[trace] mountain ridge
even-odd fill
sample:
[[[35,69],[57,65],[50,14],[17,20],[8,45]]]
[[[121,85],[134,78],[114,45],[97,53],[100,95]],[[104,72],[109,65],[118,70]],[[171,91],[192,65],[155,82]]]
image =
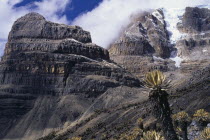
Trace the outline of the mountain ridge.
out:
[[[70,26],[53,23],[48,21],[42,16],[36,13],[31,13],[24,16],[17,20],[14,24],[9,35],[9,39],[6,45],[5,52],[0,63],[0,96],[1,104],[0,129],[1,133],[0,138],[4,140],[26,140],[43,139],[49,137],[50,140],[64,140],[76,136],[81,136],[85,139],[109,139],[117,137],[121,134],[134,128],[137,124],[136,120],[140,117],[144,119],[146,129],[150,129],[155,125],[155,120],[151,113],[151,106],[148,102],[148,96],[149,90],[143,87],[141,79],[146,72],[158,69],[164,72],[167,77],[172,80],[172,88],[167,92],[171,93],[170,104],[174,113],[184,109],[191,114],[198,109],[203,108],[210,112],[209,107],[210,95],[209,97],[210,65],[209,43],[199,44],[204,40],[210,38],[208,34],[208,30],[205,30],[204,35],[200,37],[200,33],[194,33],[191,39],[187,38],[181,38],[174,46],[171,42],[166,23],[164,13],[161,9],[150,12],[145,12],[134,16],[132,21],[118,39],[110,46],[109,51],[92,43],[90,33],[77,26]],[[201,59],[195,58],[194,60],[186,59],[183,60],[180,68],[176,67],[174,62],[169,58],[174,50],[181,57],[191,58],[189,56],[195,52],[202,52],[203,48],[207,48],[207,50]],[[198,11],[192,9],[186,10],[184,14],[192,15]],[[184,16],[180,21],[187,20],[191,20],[191,16]],[[189,24],[183,24],[183,28],[188,28]]]

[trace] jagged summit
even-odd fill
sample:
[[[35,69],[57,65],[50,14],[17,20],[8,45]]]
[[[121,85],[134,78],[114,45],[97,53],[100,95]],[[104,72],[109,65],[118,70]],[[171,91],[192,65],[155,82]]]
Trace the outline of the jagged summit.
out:
[[[61,24],[59,24],[47,21],[46,20],[42,15],[33,12],[33,13],[26,14],[26,15],[20,18],[15,22],[9,35],[9,39],[24,38],[24,37],[29,38],[37,38],[54,39],[56,40],[68,38],[72,38],[80,42],[85,43],[91,43],[91,37],[89,32],[83,30],[81,27],[77,26],[72,26]]]
[[[210,38],[209,34],[209,30],[210,22],[209,24],[210,10],[207,8],[187,7],[184,9],[174,8],[170,9],[165,8],[143,12],[133,16],[130,23],[118,39],[110,46],[109,50],[111,58],[116,62],[123,65],[130,71],[140,75],[143,73],[153,69],[160,69],[164,71],[169,71],[174,69],[173,65],[179,68],[183,65],[184,66],[185,64],[189,65],[191,60],[194,61],[198,60],[198,63],[202,63],[202,60],[206,61],[210,58],[209,43],[208,39]],[[147,67],[145,69],[145,63],[147,63]],[[207,65],[208,63],[204,64]]]
[[[41,14],[34,12],[30,12],[32,13],[29,13],[20,18],[15,21],[15,23],[18,22],[20,22],[24,20],[30,21],[31,20],[45,20],[44,16],[41,15]]]
[[[167,58],[170,57],[170,51],[168,38],[169,38],[166,28],[166,22],[165,24],[164,19],[163,10],[159,9],[152,12],[146,12],[138,14],[132,17],[132,21],[131,22],[117,41],[116,41],[111,45],[109,50],[110,54],[117,55],[149,55],[154,54],[159,57]]]
[[[91,42],[91,37],[89,32],[85,31],[79,26],[70,26],[62,24],[53,23],[53,22],[46,21],[44,17],[37,13],[30,13],[18,19],[14,24],[9,34],[9,40],[5,49],[5,53],[3,59],[8,55],[15,52],[31,51],[54,52],[61,53],[74,54],[81,55],[96,59],[100,58],[103,59],[109,60],[109,56],[108,51],[92,43]]]

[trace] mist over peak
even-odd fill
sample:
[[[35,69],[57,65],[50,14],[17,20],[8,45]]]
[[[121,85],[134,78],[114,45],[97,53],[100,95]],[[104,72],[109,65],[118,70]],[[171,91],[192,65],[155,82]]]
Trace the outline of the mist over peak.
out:
[[[104,0],[100,5],[91,11],[83,14],[76,18],[72,23],[73,24],[81,26],[86,30],[90,31],[92,36],[93,42],[105,48],[107,48],[119,35],[119,34],[122,30],[124,28],[129,24],[130,16],[135,13],[137,12],[144,11],[150,9],[156,9],[160,8],[171,9],[175,8],[176,9],[184,9],[189,6],[189,7],[193,7],[197,6],[202,7],[210,7],[207,3],[208,3],[209,0],[193,0],[195,1],[189,0],[158,0],[154,1],[150,0],[130,0],[129,2],[126,0]]]

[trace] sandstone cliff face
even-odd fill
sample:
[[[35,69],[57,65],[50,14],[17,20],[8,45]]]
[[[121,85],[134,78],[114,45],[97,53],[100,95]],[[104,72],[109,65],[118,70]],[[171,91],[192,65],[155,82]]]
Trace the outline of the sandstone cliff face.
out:
[[[44,17],[36,13],[29,13],[19,19],[15,22],[9,35],[9,39],[6,45],[5,52],[0,63],[0,109],[0,138],[4,139],[33,140],[45,135],[54,130],[59,129],[71,122],[79,118],[89,107],[96,98],[111,88],[116,88],[120,86],[125,87],[140,87],[140,81],[117,65],[110,61],[108,51],[92,43],[90,33],[77,26],[72,26],[62,25],[46,21]]]

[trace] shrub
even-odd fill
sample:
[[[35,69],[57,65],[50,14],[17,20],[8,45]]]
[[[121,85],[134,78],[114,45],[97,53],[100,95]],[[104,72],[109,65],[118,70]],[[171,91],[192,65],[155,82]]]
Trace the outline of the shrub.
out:
[[[191,121],[191,119],[188,114],[189,113],[187,113],[183,111],[181,112],[180,112],[176,114],[175,113],[172,117],[174,121],[174,123],[177,128],[177,132],[182,135],[183,140],[188,140],[187,133],[187,128]]]
[[[143,119],[142,118],[138,118],[137,121],[138,124],[142,124],[143,123]]]
[[[200,134],[200,139],[203,140],[210,140],[210,128],[205,128]]]
[[[139,140],[165,140],[163,136],[160,135],[160,133],[158,133],[155,131],[148,131],[145,133],[143,133],[143,137]]]
[[[143,129],[143,119],[142,118],[138,118],[137,121],[137,125],[138,123],[139,128]]]
[[[135,137],[137,137],[143,134],[143,130],[137,127],[135,127],[132,131],[131,135]]]
[[[126,134],[126,133],[121,134],[119,140],[134,140],[138,139],[138,137],[142,136],[143,132],[143,130],[137,127],[135,127],[132,131]]]
[[[73,137],[68,140],[82,140],[82,138],[80,137]]]
[[[198,122],[203,123],[208,123],[210,120],[210,113],[207,112],[203,109],[199,109],[201,110],[197,110],[193,116],[193,119]]]
[[[179,122],[190,122],[191,120],[191,119],[188,114],[189,113],[187,113],[183,111],[181,112],[180,112],[176,114],[175,113],[172,117],[174,121]]]

